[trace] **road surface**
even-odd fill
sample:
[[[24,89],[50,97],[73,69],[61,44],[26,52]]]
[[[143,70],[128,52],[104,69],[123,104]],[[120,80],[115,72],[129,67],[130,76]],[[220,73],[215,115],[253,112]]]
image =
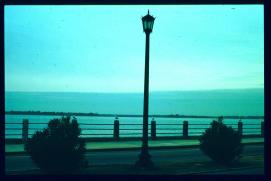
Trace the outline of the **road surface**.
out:
[[[257,167],[253,168],[248,168],[236,169],[220,171],[210,172],[206,173],[204,174],[210,175],[263,175],[264,173],[264,168],[262,167]],[[200,175],[205,175],[203,174],[205,173],[200,173]]]
[[[90,152],[86,153],[86,157],[90,165],[95,165],[118,164],[129,164],[134,163],[137,161],[140,150],[134,151],[104,151]],[[196,161],[211,160],[206,156],[197,148],[179,148],[177,149],[171,149],[151,150],[150,153],[152,155],[152,159],[155,163],[159,163],[167,161],[176,161],[176,158],[182,158],[184,162]],[[29,156],[25,155],[19,156],[5,156],[5,164],[6,172],[24,170],[35,169],[37,168]],[[264,145],[245,145],[243,154],[250,155],[264,155]]]

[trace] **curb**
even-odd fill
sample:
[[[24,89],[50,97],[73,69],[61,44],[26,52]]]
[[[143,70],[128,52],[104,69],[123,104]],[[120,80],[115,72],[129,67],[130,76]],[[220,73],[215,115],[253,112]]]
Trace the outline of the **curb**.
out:
[[[191,148],[199,148],[199,145],[179,145],[175,146],[155,146],[149,147],[149,150],[156,150],[171,149],[175,149],[182,148],[186,149]],[[103,148],[87,150],[87,152],[103,151],[107,152],[105,151],[126,151],[139,150],[142,148],[140,147],[134,147],[130,148],[107,148],[109,149]],[[265,143],[263,142],[253,142],[249,143],[241,143],[244,145],[260,145]]]
[[[139,150],[142,148],[140,147],[132,147],[130,148],[103,148],[93,149],[89,149],[85,152],[106,151],[104,152],[110,151],[128,151]],[[200,146],[198,145],[178,145],[176,146],[155,146],[149,147],[149,150],[169,149],[186,148],[197,148]],[[5,155],[8,156],[25,155],[29,155],[24,151],[22,152],[5,152]],[[264,142],[252,142],[248,143],[241,143],[244,145],[253,145],[264,144]]]
[[[195,175],[202,174],[215,173],[220,172],[231,171],[242,170],[247,169],[262,168],[264,169],[264,167],[259,167],[260,166],[256,167],[245,167],[235,168],[221,169],[211,170],[209,171],[195,172],[188,173],[188,175]]]
[[[236,168],[220,169],[206,171],[185,173],[178,173],[173,175],[199,175],[211,173],[223,172],[241,170],[250,169],[259,168],[263,168],[264,170],[264,167],[259,167],[260,166],[256,167],[244,167]],[[24,172],[39,171],[41,170],[38,168],[32,168],[34,169],[22,170],[18,170],[8,171],[4,174],[9,175],[21,175],[26,173]]]
[[[40,169],[38,168],[34,168],[32,169],[18,170],[6,171],[5,174],[8,175],[21,175],[25,173],[26,172],[27,172],[31,171],[29,172],[34,171],[40,171]]]

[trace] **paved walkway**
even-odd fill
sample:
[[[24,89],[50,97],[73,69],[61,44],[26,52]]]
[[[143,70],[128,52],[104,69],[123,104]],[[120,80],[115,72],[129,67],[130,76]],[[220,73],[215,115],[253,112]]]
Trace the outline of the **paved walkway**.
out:
[[[92,141],[94,142],[88,142],[86,143],[86,147],[88,151],[107,150],[128,150],[137,149],[141,147],[142,142],[140,141],[104,141],[96,142]],[[170,148],[189,147],[196,147],[200,144],[198,140],[180,140],[175,139],[177,140],[149,140],[149,147],[154,149],[157,148]],[[6,144],[5,147],[5,151],[7,154],[22,153],[24,152],[24,149],[23,144]],[[262,143],[264,142],[264,138],[243,138],[241,142],[245,144],[256,143]]]

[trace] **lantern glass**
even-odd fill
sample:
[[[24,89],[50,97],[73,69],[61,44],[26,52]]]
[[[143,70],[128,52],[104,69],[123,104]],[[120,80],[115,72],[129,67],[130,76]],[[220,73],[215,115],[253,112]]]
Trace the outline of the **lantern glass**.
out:
[[[148,14],[142,18],[143,28],[144,32],[148,33],[152,32],[154,21],[155,18],[150,15],[149,16],[149,11]]]

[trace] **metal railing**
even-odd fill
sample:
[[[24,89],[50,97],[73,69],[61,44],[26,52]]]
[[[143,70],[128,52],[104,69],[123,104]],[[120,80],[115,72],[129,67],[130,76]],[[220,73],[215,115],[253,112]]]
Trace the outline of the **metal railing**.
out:
[[[119,140],[120,136],[124,137],[131,136],[133,137],[138,136],[138,137],[142,136],[142,124],[131,123],[129,124],[120,124],[118,118],[115,119],[113,124],[104,124],[102,123],[98,124],[80,123],[79,125],[82,131],[80,136],[85,137],[92,137],[102,136],[112,138],[115,140]],[[190,123],[186,120],[179,124],[167,123],[163,123],[157,124],[153,118],[149,125],[149,135],[151,139],[157,139],[157,137],[163,137],[167,136],[170,137],[177,136],[185,138],[192,136],[198,136],[202,134],[206,129],[210,127],[210,123],[208,124],[202,124]],[[5,133],[6,136],[21,136],[22,141],[25,142],[29,136],[33,135],[35,131],[44,129],[41,127],[32,127],[38,125],[43,125],[45,126],[49,123],[29,123],[29,119],[23,119],[22,123],[13,123],[15,122],[6,123],[5,131],[13,131],[13,133]],[[255,124],[248,123],[244,124],[241,120],[236,124],[225,124],[231,126],[241,134],[244,135],[244,130],[247,135],[250,134],[262,136],[264,135],[264,124],[263,120],[260,124],[253,123]],[[9,125],[15,125],[12,127],[6,127]],[[21,133],[17,132],[21,130]]]

